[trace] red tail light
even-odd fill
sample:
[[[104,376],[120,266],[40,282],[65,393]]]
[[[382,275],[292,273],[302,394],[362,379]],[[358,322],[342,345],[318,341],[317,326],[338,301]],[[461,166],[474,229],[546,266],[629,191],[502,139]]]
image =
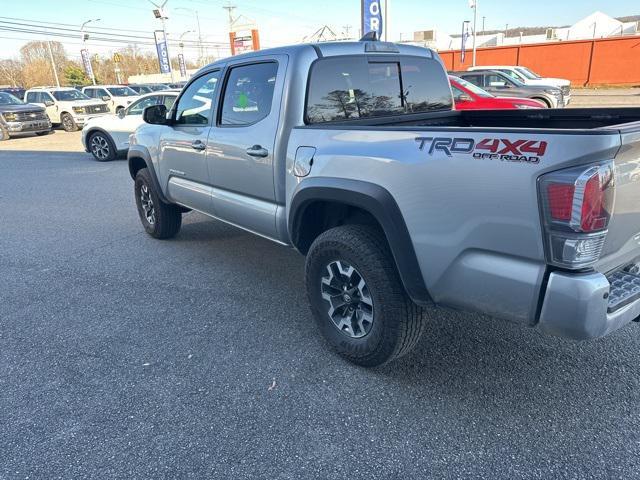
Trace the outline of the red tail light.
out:
[[[602,230],[606,228],[609,220],[613,197],[612,195],[607,195],[607,184],[611,179],[601,178],[600,174],[596,172],[587,182],[584,188],[584,193],[581,211],[581,230],[584,232],[592,232]],[[605,185],[600,184],[604,179]]]
[[[547,235],[547,250],[550,263],[569,268],[581,268],[592,265],[598,260],[606,236],[608,223],[613,210],[614,196],[614,165],[612,161],[595,166],[571,168],[550,173],[540,177],[540,191],[543,207],[545,228]]]
[[[571,220],[572,206],[575,187],[571,184],[558,184],[550,183],[547,187],[547,191],[550,214],[553,220],[562,221],[567,221]]]

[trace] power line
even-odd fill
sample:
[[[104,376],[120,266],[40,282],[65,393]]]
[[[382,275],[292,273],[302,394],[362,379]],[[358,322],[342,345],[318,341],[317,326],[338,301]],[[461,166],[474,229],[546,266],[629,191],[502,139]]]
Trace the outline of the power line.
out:
[[[0,30],[34,34],[67,38],[75,38],[80,34],[80,29],[74,29],[58,27],[49,27],[20,22],[11,22],[0,20]],[[98,32],[90,30],[85,30],[86,33],[93,34],[92,40],[106,41],[116,43],[125,43],[129,44],[134,43],[140,44],[155,45],[150,32],[148,36],[118,35],[111,34],[109,37],[100,37],[106,33],[102,32]],[[208,46],[227,46],[226,42],[205,41],[204,44]],[[184,40],[186,46],[197,46],[198,42],[195,40]],[[168,39],[169,43],[176,46],[180,41]]]

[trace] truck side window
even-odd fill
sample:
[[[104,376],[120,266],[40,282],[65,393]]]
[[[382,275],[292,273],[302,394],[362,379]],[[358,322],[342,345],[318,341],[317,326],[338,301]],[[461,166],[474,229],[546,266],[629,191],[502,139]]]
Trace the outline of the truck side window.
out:
[[[212,117],[212,103],[215,98],[220,71],[215,71],[201,76],[188,85],[179,100],[176,109],[175,123],[179,125],[208,125]]]
[[[25,98],[25,102],[30,103],[39,103],[37,99],[37,93],[35,92],[30,92],[28,93],[27,93]]]
[[[158,103],[160,96],[150,96],[138,100],[129,106],[126,112],[126,115],[142,115],[145,108],[151,106],[155,105]]]
[[[316,61],[311,70],[306,109],[306,122],[317,123],[364,118],[368,118],[452,109],[452,98],[449,83],[440,64],[434,59],[411,57],[390,57],[389,60],[369,61],[361,56],[357,57],[330,57]]]
[[[231,69],[225,89],[222,107],[221,125],[239,126],[253,124],[267,117],[270,113],[274,93],[274,89],[278,66],[276,62],[268,62],[236,67]]]

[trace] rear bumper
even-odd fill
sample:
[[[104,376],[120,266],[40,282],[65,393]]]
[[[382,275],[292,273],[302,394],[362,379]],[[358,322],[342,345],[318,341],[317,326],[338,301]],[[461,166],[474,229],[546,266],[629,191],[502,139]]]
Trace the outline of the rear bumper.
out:
[[[537,327],[546,333],[577,340],[585,340],[604,336],[622,327],[640,316],[640,298],[632,297],[635,299],[612,311],[610,301],[614,298],[619,299],[620,295],[633,295],[633,292],[622,291],[612,286],[608,278],[600,273],[573,274],[562,272],[554,272],[550,274],[539,321]]]

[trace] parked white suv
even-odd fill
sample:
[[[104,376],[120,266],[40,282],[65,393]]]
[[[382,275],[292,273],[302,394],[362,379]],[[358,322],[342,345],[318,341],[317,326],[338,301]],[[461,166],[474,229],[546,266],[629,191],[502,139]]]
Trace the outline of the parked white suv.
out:
[[[100,116],[105,115],[109,113],[108,107],[105,102],[89,98],[81,92],[74,88],[68,87],[36,87],[28,90],[25,94],[25,101],[28,103],[39,105],[45,108],[47,114],[53,124],[62,125],[65,131],[71,132],[77,130],[83,126],[89,119]]]
[[[108,106],[111,113],[117,113],[121,110],[127,107],[139,98],[139,94],[134,90],[127,86],[119,85],[103,85],[99,86],[90,86],[82,88],[82,92],[86,95],[91,98],[99,99],[107,103]]]
[[[82,140],[85,151],[92,153],[95,159],[99,161],[109,161],[114,159],[120,154],[124,154],[129,149],[129,136],[141,125],[145,123],[142,117],[145,108],[154,105],[164,105],[169,111],[181,90],[164,90],[150,93],[142,96],[127,108],[119,111],[117,115],[108,115],[93,119],[86,123],[82,131]]]
[[[499,65],[497,66],[478,66],[468,68],[468,71],[481,70],[497,70],[513,78],[522,82],[527,85],[538,85],[559,87],[562,91],[565,101],[565,105],[569,104],[571,98],[570,81],[566,79],[546,77],[541,76],[526,67],[520,66],[511,66]]]

